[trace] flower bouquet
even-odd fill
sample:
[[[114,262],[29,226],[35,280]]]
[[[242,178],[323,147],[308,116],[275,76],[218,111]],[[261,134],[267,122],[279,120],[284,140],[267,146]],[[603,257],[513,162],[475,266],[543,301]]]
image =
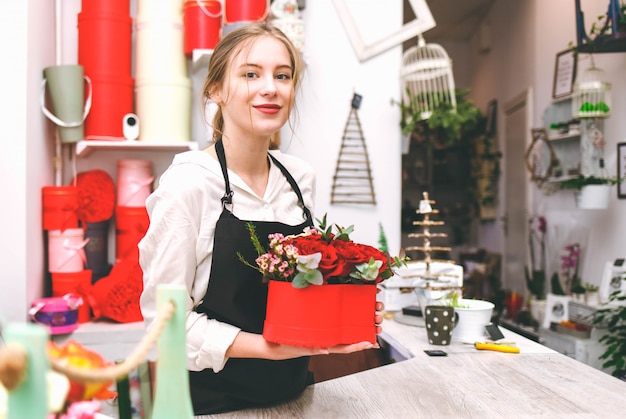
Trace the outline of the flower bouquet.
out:
[[[268,285],[268,295],[263,337],[270,342],[311,347],[323,347],[367,341],[374,343],[376,338],[375,311],[377,284],[394,275],[392,268],[401,266],[406,260],[389,256],[387,252],[368,245],[353,242],[349,236],[354,226],[346,228],[327,224],[325,215],[316,228],[307,227],[302,234],[286,236],[279,233],[269,234],[269,249],[264,249],[257,237],[253,224],[248,224],[250,235],[258,254],[254,265],[239,255],[240,261],[259,271]]]

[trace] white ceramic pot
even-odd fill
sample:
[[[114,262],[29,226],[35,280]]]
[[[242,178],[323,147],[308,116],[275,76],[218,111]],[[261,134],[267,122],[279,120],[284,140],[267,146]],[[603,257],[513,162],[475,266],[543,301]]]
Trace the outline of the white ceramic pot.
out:
[[[485,326],[490,323],[493,310],[494,304],[488,301],[468,299],[460,299],[459,302],[460,307],[455,307],[455,313],[458,313],[458,322],[452,333],[452,340],[468,343],[473,343],[477,341],[484,341],[486,338]]]
[[[577,196],[577,200],[578,208],[583,209],[607,209],[611,190],[611,185],[587,185],[581,189]]]
[[[587,291],[585,294],[585,303],[588,305],[593,306],[597,306],[601,303],[600,302],[599,292],[595,291],[589,292],[591,291]]]

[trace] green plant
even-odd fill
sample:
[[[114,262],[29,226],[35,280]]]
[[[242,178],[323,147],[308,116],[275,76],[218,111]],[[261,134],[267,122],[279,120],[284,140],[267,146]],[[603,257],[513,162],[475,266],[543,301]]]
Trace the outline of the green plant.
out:
[[[528,239],[530,262],[530,269],[527,265],[524,269],[527,287],[530,293],[537,299],[545,299],[546,294],[545,285],[546,280],[545,241],[545,237],[547,230],[547,223],[545,217],[541,216],[534,216],[529,219],[529,235]],[[538,244],[539,249],[534,248]]]
[[[597,292],[599,291],[599,287],[597,285],[589,283],[590,282],[585,282],[583,286],[585,290],[585,292]]]
[[[451,146],[463,141],[471,140],[485,133],[485,124],[486,120],[481,110],[467,97],[469,90],[456,89],[455,93],[456,97],[456,109],[453,109],[451,104],[447,102],[441,102],[433,108],[430,116],[424,120],[420,105],[422,101],[421,95],[413,95],[407,90],[408,101],[399,102],[392,100],[392,104],[400,106],[401,114],[400,126],[405,136],[415,135],[421,140],[433,145]]]
[[[584,186],[593,185],[613,185],[617,184],[622,181],[616,177],[607,178],[603,177],[597,177],[593,175],[587,176],[581,174],[577,176],[566,180],[561,182],[559,186],[561,190],[571,190],[580,191]]]
[[[609,297],[609,303],[596,311],[593,321],[594,325],[601,327],[606,326],[606,333],[600,337],[599,342],[606,344],[606,351],[598,358],[605,361],[602,365],[603,368],[613,368],[612,375],[622,379],[626,379],[626,295],[619,291],[612,293]],[[626,276],[621,278],[626,281]]]
[[[538,299],[545,299],[545,271],[532,271],[532,276],[527,267],[525,267],[525,276],[528,289],[530,293]]]
[[[551,278],[551,290],[552,294],[557,295],[565,295],[565,292],[562,287],[559,277],[558,273],[554,272]]]
[[[596,20],[592,23],[589,34],[590,36],[594,37],[595,41],[614,32],[613,24],[616,24],[618,33],[626,29],[626,4],[620,1],[619,11],[617,11],[615,16],[611,17],[606,14],[599,15]]]

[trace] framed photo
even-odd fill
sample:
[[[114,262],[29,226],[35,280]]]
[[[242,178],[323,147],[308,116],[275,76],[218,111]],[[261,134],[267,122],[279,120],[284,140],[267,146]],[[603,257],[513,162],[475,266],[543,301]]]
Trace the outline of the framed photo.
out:
[[[568,49],[557,54],[556,58],[554,78],[553,89],[553,98],[559,98],[566,97],[572,94],[574,81],[576,76],[577,60],[575,49]]]
[[[543,328],[549,329],[551,323],[559,323],[562,321],[569,319],[569,302],[572,298],[569,296],[556,295],[549,293],[547,296],[545,315],[543,319],[536,319],[541,322]]]
[[[429,8],[425,0],[408,0],[416,16],[414,20],[403,25],[388,33],[380,35],[374,40],[366,41],[362,35],[372,32],[372,23],[368,20],[360,17],[360,12],[365,8],[378,8],[385,7],[382,2],[375,0],[332,0],[333,3],[359,61],[363,62],[430,29],[436,25]]]
[[[626,142],[622,142],[617,144],[617,177],[619,182],[617,188],[618,199],[626,199],[626,182],[622,181],[626,175]]]
[[[600,286],[600,299],[601,303],[607,303],[611,294],[615,292],[620,292],[621,295],[626,295],[626,270],[624,259],[621,258],[614,261],[606,262]]]

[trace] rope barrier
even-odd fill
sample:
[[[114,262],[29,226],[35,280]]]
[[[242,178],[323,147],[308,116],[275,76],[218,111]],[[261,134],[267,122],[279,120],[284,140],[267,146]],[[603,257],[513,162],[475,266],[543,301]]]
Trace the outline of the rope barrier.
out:
[[[63,361],[53,359],[49,360],[52,369],[67,376],[70,380],[78,382],[92,382],[117,381],[130,374],[132,370],[136,369],[145,358],[150,350],[156,343],[168,322],[174,315],[176,307],[173,301],[167,301],[158,311],[154,324],[146,333],[130,355],[121,363],[97,369],[85,369],[63,364]],[[17,372],[15,363],[0,362],[0,382],[5,383],[5,387],[10,390],[18,386],[16,382],[21,380],[27,367],[26,362],[25,350],[18,345],[12,344],[0,349],[0,360],[13,360],[20,364],[19,369],[23,370]],[[17,350],[25,356],[19,358],[25,362],[20,362],[15,358],[20,354],[15,351]]]
[[[116,381],[126,376],[144,360],[150,350],[156,343],[163,330],[174,314],[176,308],[173,302],[169,300],[158,312],[155,322],[132,352],[122,363],[97,369],[86,369],[74,367],[52,359],[50,361],[52,369],[67,376],[71,381],[86,382]]]

